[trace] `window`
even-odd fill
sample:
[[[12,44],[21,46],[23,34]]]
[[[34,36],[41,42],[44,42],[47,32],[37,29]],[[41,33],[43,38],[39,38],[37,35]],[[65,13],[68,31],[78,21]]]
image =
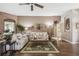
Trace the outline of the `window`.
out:
[[[4,21],[4,33],[9,33],[7,34],[14,32],[15,30],[15,22],[9,21]]]

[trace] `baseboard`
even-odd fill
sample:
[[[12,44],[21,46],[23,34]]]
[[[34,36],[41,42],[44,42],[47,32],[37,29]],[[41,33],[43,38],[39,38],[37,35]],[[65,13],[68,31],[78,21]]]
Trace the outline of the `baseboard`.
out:
[[[68,40],[64,39],[62,39],[62,40],[67,42],[71,44],[79,44],[79,42],[72,42]]]
[[[79,44],[79,42],[72,42],[72,44]]]
[[[71,44],[72,44],[72,42],[68,40],[64,39],[62,39],[62,40],[67,42]]]

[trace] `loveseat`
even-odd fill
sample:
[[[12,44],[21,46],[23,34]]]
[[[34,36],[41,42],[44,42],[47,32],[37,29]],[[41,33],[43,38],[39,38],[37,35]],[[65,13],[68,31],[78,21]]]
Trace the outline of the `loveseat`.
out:
[[[38,41],[45,41],[49,40],[49,36],[48,36],[47,32],[30,32],[29,38],[31,39],[29,40]]]

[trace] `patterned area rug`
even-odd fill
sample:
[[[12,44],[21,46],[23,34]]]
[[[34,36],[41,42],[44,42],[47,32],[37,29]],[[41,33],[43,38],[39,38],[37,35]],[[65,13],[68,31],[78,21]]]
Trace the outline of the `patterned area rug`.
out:
[[[50,55],[53,54],[59,53],[58,49],[50,42],[49,41],[47,42],[30,42],[24,47],[20,53],[26,53],[24,54],[29,53],[34,53],[32,54],[39,53],[37,54],[41,53],[45,53]]]

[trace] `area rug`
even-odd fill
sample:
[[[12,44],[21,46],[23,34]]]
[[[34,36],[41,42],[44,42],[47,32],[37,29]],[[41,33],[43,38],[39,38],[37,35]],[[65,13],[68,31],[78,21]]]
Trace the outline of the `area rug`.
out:
[[[24,54],[29,53],[33,53],[31,54],[39,53],[37,54],[42,53],[40,54],[46,53],[50,55],[50,54],[54,54],[59,53],[59,51],[52,43],[48,41],[49,42],[30,42],[19,52]]]

